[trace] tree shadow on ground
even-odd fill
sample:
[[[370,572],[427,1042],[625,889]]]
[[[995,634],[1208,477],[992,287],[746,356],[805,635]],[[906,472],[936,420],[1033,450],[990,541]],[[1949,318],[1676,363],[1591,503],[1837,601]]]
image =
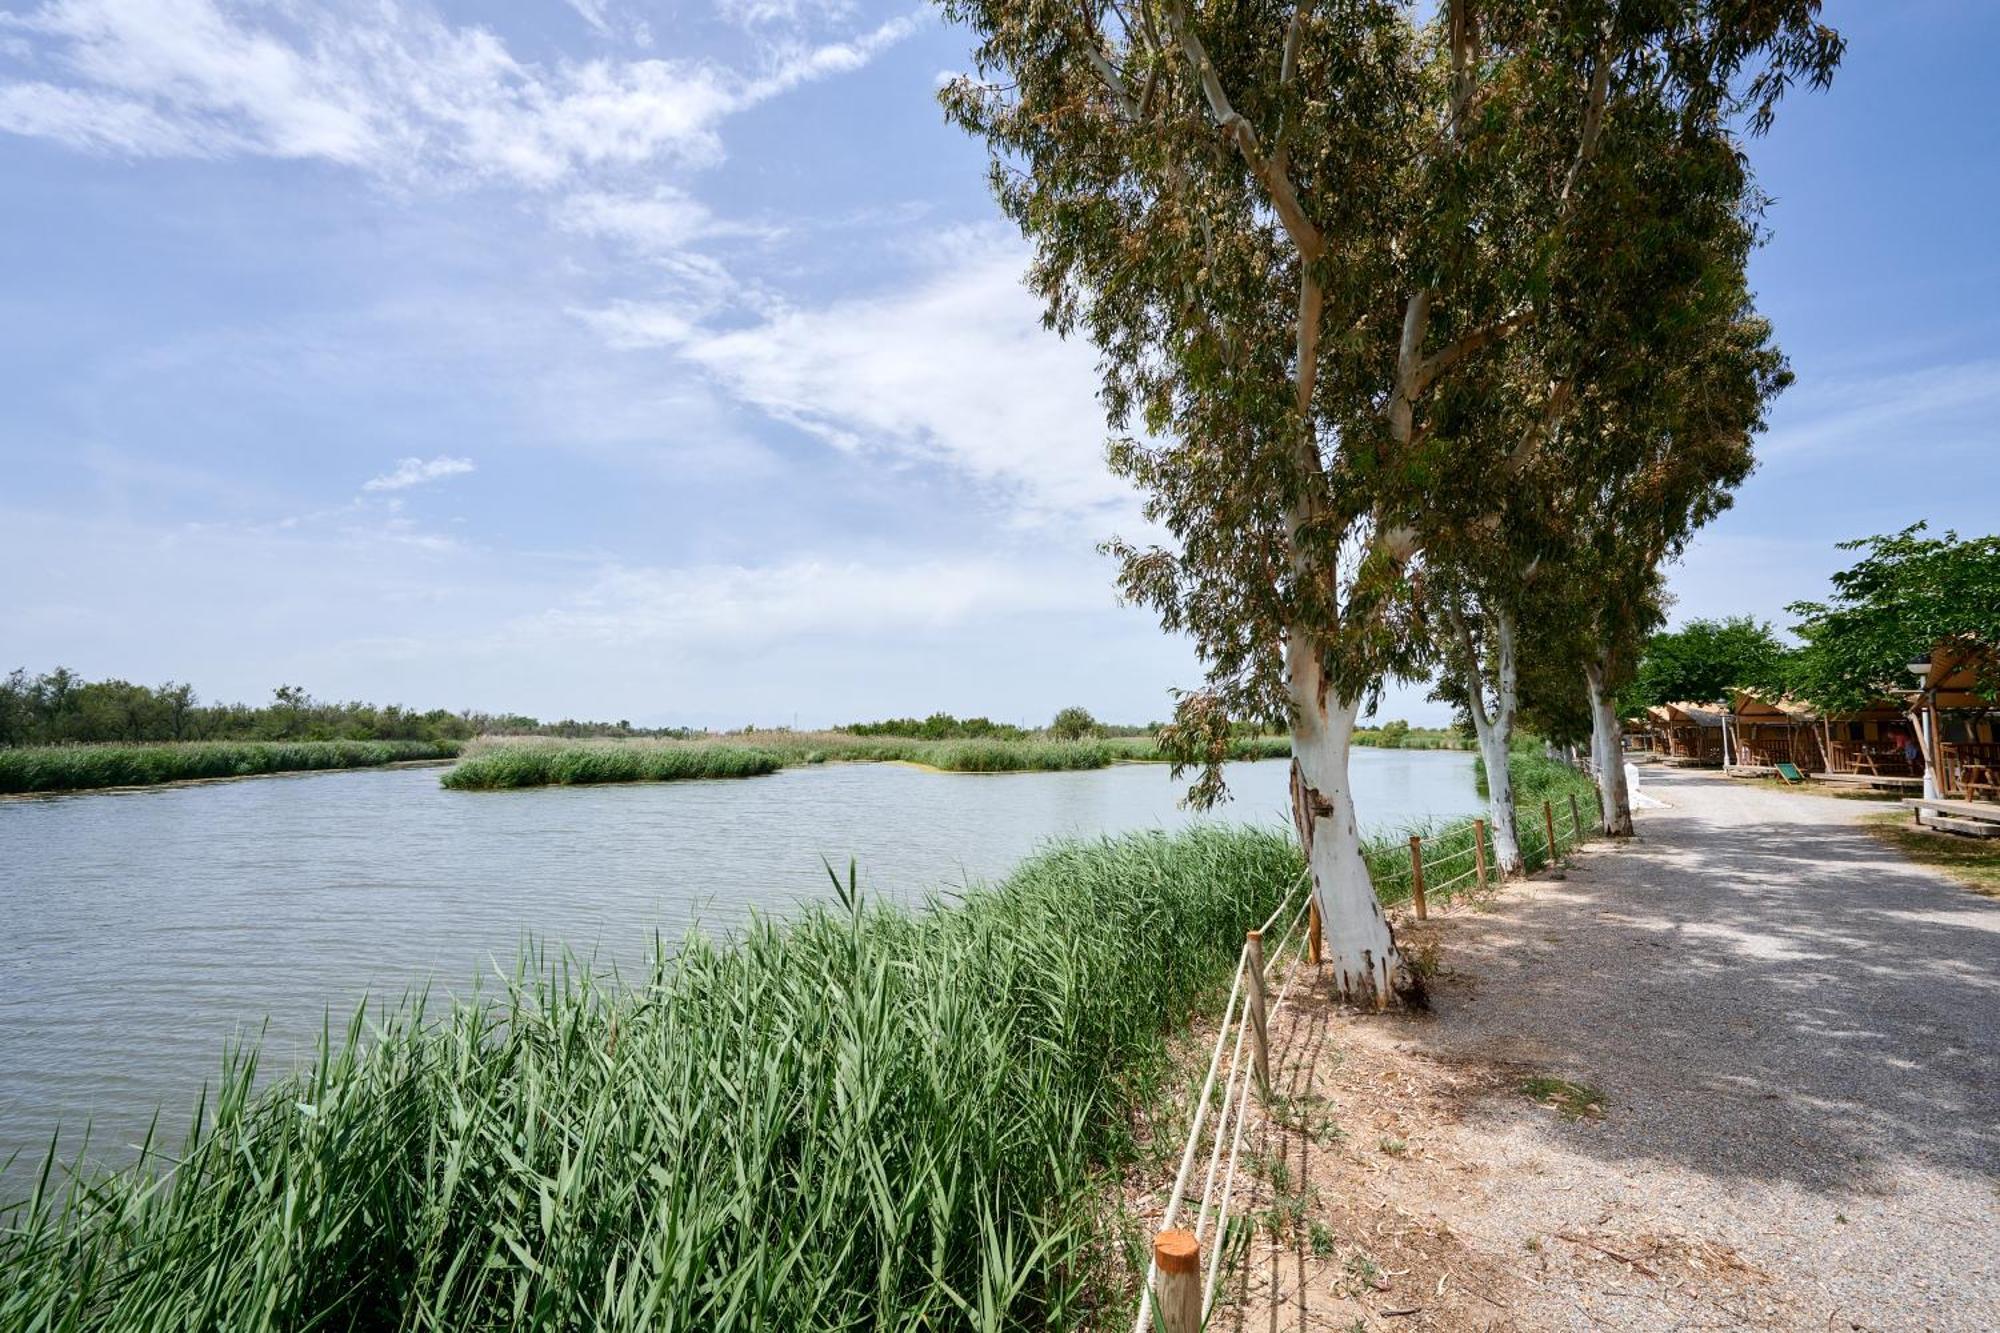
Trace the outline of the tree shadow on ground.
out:
[[[1666,1162],[1719,1179],[1785,1183],[1830,1196],[1886,1192],[1891,1161],[1990,1181],[2000,1166],[2000,906],[1905,862],[1859,827],[1838,823],[1745,823],[1676,809],[1647,819],[1642,843],[1592,848],[1561,882],[1502,898],[1492,914],[1464,918],[1452,933],[1453,976],[1437,988],[1435,1016],[1407,1029],[1421,1051],[1439,1060],[1571,1077],[1607,1092],[1612,1108],[1601,1122],[1544,1121],[1564,1148],[1615,1165]],[[1469,1109],[1467,1118],[1515,1118],[1534,1111],[1524,1099],[1494,1099]],[[1675,774],[1655,784],[1669,793],[1718,779]]]

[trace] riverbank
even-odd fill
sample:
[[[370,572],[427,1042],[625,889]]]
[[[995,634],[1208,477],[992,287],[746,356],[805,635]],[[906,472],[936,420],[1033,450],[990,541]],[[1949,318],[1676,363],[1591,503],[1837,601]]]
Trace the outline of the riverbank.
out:
[[[377,767],[413,762],[450,760],[461,752],[457,741],[274,741],[270,742],[189,742],[133,745],[90,745],[0,748],[0,794],[32,794],[139,787],[289,773]]]
[[[1226,983],[1242,938],[1299,873],[1298,853],[1281,833],[1206,828],[1055,847],[995,886],[921,913],[872,904],[844,884],[841,903],[753,924],[728,945],[694,938],[630,990],[593,980],[565,962],[522,977],[500,1004],[425,1015],[420,1005],[350,1032],[309,1071],[253,1093],[254,1054],[234,1061],[189,1145],[156,1144],[138,1168],[109,1175],[45,1173],[48,1188],[0,1233],[0,1327],[136,1328],[162,1309],[208,1311],[204,1323],[295,1327],[367,1308],[389,1325],[753,1328],[877,1320],[952,1323],[983,1307],[1000,1327],[1077,1327],[1125,1297],[1107,1286],[1102,1180],[1133,1152],[1132,1113],[1167,1071],[1166,1041]]]
[[[1151,736],[1061,740],[1044,738],[945,740],[860,736],[838,732],[740,732],[718,740],[564,740],[485,738],[475,741],[442,782],[453,790],[492,790],[547,785],[571,785],[753,776],[788,767],[829,763],[906,763],[956,773],[1057,772],[1104,768],[1116,763],[1167,763]],[[1231,742],[1229,759],[1236,761],[1289,757],[1288,737],[1244,737]]]

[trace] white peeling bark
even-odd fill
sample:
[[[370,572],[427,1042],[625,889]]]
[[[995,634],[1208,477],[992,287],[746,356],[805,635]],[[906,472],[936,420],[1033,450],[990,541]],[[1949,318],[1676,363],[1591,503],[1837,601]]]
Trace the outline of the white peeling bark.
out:
[[[1508,758],[1518,698],[1518,677],[1512,614],[1503,610],[1494,613],[1494,637],[1493,709],[1487,707],[1488,685],[1475,642],[1462,623],[1456,625],[1464,655],[1463,669],[1468,705],[1487,778],[1489,815],[1488,821],[1493,837],[1496,867],[1503,877],[1525,873],[1525,864],[1520,849],[1513,790]]]
[[[1287,645],[1287,676],[1294,711],[1292,790],[1295,818],[1312,877],[1312,890],[1319,907],[1325,960],[1341,998],[1357,1004],[1381,1005],[1411,986],[1363,857],[1349,773],[1349,756],[1360,700],[1333,697],[1311,646],[1295,642]]]
[[[1615,837],[1631,837],[1634,831],[1622,744],[1622,728],[1606,684],[1607,666],[1601,660],[1587,662],[1585,667],[1592,719],[1592,745],[1600,798],[1600,827],[1605,834]]]

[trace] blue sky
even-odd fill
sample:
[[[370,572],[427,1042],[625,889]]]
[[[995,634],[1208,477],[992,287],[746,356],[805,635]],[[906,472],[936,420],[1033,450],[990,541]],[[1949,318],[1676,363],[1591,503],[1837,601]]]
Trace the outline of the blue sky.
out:
[[[967,47],[926,8],[749,0],[678,7],[607,0],[507,4],[181,0],[0,0],[0,666],[191,681],[206,697],[261,698],[280,680],[329,696],[701,724],[818,723],[937,708],[1036,721],[1071,702],[1123,720],[1164,716],[1169,686],[1198,682],[1193,654],[1115,598],[1096,541],[1137,527],[1135,499],[1104,471],[1090,350],[1043,333],[1018,279],[1025,253],[986,195],[982,151],[942,123],[933,92]],[[1852,44],[1832,93],[1794,98],[1752,156],[1776,205],[1754,283],[1800,378],[1779,407],[1759,471],[1674,577],[1680,613],[1774,616],[1840,564],[1832,542],[1917,521],[1990,532],[2000,514],[1996,117],[1984,60],[2000,41],[2000,7],[1974,0],[1883,4],[1828,3]],[[1442,716],[1415,691],[1392,696],[1384,715]]]

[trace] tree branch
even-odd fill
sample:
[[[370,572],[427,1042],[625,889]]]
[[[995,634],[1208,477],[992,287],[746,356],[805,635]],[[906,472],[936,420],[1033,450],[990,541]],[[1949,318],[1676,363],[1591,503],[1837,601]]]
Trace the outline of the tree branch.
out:
[[[1412,400],[1430,388],[1442,374],[1464,358],[1504,340],[1533,321],[1534,313],[1531,309],[1522,309],[1494,322],[1468,332],[1435,354],[1418,364],[1414,378],[1407,391]],[[1409,328],[1406,316],[1405,339],[1409,338]]]
[[[1264,154],[1254,127],[1234,108],[1222,86],[1216,68],[1188,20],[1184,0],[1170,0],[1165,9],[1170,29],[1196,76],[1215,122],[1233,141],[1251,169],[1264,186],[1284,228],[1305,262],[1317,260],[1324,251],[1324,238],[1305,213],[1289,176]]]
[[[1567,206],[1586,166],[1594,156],[1602,130],[1608,94],[1608,80],[1612,61],[1608,33],[1600,39],[1590,83],[1579,146],[1558,196],[1559,202]]]
[[[1564,379],[1556,385],[1539,419],[1508,454],[1503,466],[1505,473],[1510,476],[1518,475],[1530,462],[1552,433],[1571,400],[1574,383],[1572,379]]]

